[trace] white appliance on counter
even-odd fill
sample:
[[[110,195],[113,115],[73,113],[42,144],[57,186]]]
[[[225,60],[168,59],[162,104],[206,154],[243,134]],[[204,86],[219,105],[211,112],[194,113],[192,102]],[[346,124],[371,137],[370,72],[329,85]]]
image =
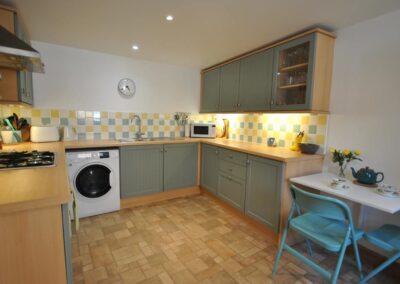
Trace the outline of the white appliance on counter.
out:
[[[216,136],[216,124],[214,123],[192,123],[191,125],[191,129],[190,134],[191,132],[191,137],[202,138],[215,138]]]
[[[66,153],[69,179],[71,184],[76,192],[76,202],[79,218],[91,216],[109,212],[120,210],[120,196],[119,173],[119,151],[116,149],[105,149],[103,150],[90,150],[92,151],[83,150],[71,151]]]

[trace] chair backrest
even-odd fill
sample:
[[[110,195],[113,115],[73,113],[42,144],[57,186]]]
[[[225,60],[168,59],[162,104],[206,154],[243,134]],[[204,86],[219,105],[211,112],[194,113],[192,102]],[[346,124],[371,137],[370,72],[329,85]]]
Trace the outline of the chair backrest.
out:
[[[312,193],[302,190],[292,184],[290,187],[294,202],[299,208],[304,210],[318,215],[323,217],[338,220],[345,221],[352,224],[351,212],[347,204],[337,199],[322,195]]]

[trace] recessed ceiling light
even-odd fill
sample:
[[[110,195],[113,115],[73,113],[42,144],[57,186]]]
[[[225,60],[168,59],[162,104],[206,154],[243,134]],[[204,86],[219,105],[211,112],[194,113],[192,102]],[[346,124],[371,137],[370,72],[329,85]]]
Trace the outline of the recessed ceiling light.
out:
[[[139,46],[137,45],[133,45],[132,48],[134,50],[139,50]]]
[[[166,18],[167,21],[173,21],[174,20],[174,16],[170,15],[167,15]]]

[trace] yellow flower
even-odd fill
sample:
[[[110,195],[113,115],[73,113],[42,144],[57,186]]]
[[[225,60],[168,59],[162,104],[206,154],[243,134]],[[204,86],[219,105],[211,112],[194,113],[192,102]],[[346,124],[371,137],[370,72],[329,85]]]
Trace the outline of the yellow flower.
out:
[[[346,155],[350,154],[350,150],[346,149],[344,149],[343,152],[344,155]]]
[[[361,150],[356,150],[355,149],[354,154],[358,156],[361,155]]]
[[[331,153],[333,153],[337,150],[335,148],[331,147],[330,146],[329,151]]]

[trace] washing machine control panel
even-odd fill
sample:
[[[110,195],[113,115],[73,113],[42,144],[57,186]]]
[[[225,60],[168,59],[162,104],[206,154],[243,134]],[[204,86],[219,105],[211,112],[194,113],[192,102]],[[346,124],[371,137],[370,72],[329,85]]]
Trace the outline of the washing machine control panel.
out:
[[[99,156],[100,159],[105,158],[109,158],[110,157],[110,153],[108,152],[98,152]]]

